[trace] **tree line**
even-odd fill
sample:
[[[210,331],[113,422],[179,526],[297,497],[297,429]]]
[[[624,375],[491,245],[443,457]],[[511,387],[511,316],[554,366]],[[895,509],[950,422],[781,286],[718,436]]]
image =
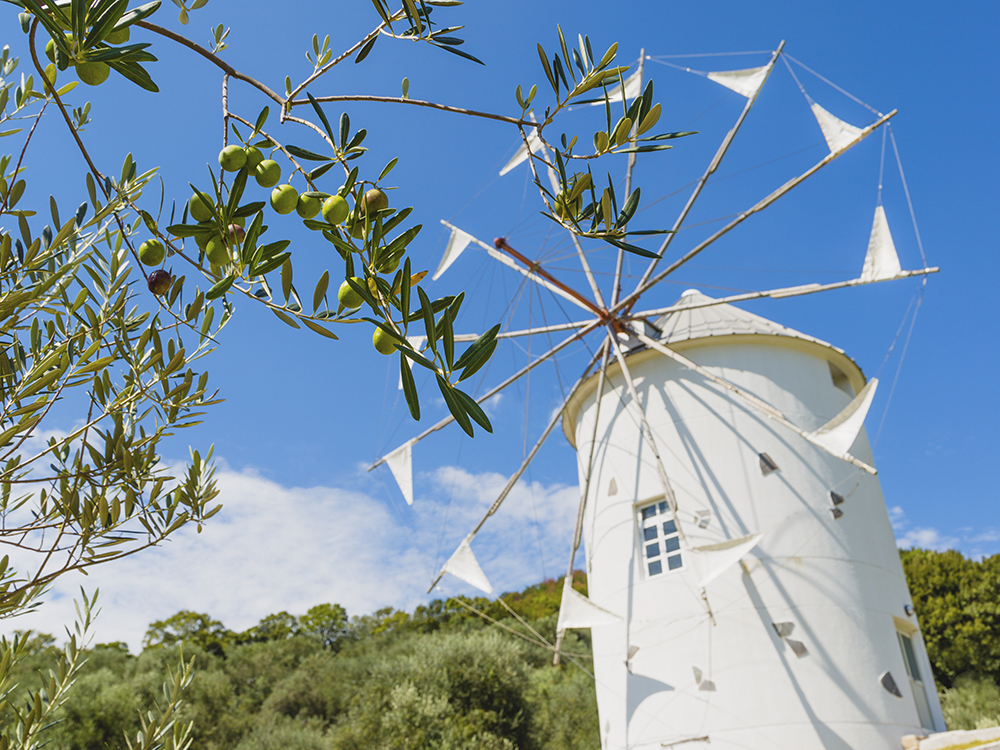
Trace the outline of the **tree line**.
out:
[[[192,746],[209,750],[323,750],[419,748],[481,748],[501,750],[590,750],[601,745],[591,671],[589,631],[570,631],[563,647],[572,659],[553,669],[550,651],[538,643],[553,643],[562,582],[549,580],[497,600],[461,597],[435,600],[408,612],[388,607],[367,615],[351,616],[338,604],[320,604],[297,616],[284,611],[267,616],[246,631],[234,632],[207,614],[185,611],[149,625],[140,655],[131,655],[125,643],[100,644],[89,651],[72,696],[47,734],[52,750],[97,750],[124,746],[124,738],[141,730],[141,713],[160,699],[163,677],[180,658],[194,659],[194,677],[185,693],[182,720],[193,723]],[[1000,555],[973,561],[960,553],[910,549],[900,553],[950,729],[1000,725]],[[18,682],[26,684],[44,674],[59,652],[51,635],[32,635],[26,658],[17,666]],[[585,576],[578,572],[573,585],[586,594]]]

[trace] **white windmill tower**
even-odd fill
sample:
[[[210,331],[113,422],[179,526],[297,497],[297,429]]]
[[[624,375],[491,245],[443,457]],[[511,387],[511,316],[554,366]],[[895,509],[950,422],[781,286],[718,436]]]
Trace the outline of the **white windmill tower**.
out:
[[[862,423],[875,387],[843,350],[690,290],[661,318],[647,343],[584,384],[563,414],[563,429],[582,457],[593,453],[592,475],[581,459],[581,483],[590,487],[583,524],[590,602],[615,615],[579,620],[593,627],[594,668],[605,748],[644,748],[698,741],[725,748],[898,748],[901,736],[945,728],[927,660],[877,477],[835,456],[848,454],[869,465],[872,461]],[[732,387],[780,412],[774,415],[733,394]],[[696,364],[697,369],[662,355],[661,347]],[[786,418],[802,431],[786,429]]]
[[[576,291],[499,239],[490,247],[454,226],[438,276],[473,242],[498,261],[588,313],[586,320],[502,333],[498,339],[571,330],[569,336],[476,400],[482,402],[586,335],[600,336],[597,353],[496,500],[446,563],[434,583],[448,572],[490,594],[493,589],[470,546],[479,530],[497,510],[558,423],[578,453],[581,498],[553,651],[559,660],[562,634],[570,627],[591,628],[603,748],[618,750],[710,743],[713,747],[803,750],[896,750],[902,737],[945,727],[863,426],[876,386],[841,349],[732,306],[743,300],[789,297],[934,273],[936,268],[902,271],[880,202],[876,210],[863,270],[856,279],[709,298],[691,289],[670,307],[635,311],[641,298],[658,283],[751,216],[772,204],[889,121],[893,111],[861,129],[844,122],[808,99],[830,152],[810,169],[788,181],[665,267],[656,269],[677,233],[669,233],[632,292],[619,297],[623,258],[619,251],[610,298],[605,299],[577,239],[573,240],[592,295]],[[781,45],[764,67],[706,74],[747,101],[671,229],[680,229],[703,188],[716,172],[781,54]],[[451,421],[448,417],[376,462],[388,464],[408,502],[413,502],[412,447]],[[543,139],[525,137],[523,147],[504,171],[525,160],[549,165]],[[571,582],[580,541],[584,542],[589,599],[574,591]],[[637,75],[625,81],[619,100],[641,91],[642,57]]]

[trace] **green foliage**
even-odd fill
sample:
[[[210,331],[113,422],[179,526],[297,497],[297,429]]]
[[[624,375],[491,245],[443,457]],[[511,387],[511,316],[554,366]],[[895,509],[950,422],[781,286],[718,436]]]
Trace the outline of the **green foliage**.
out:
[[[958,677],[967,673],[983,675],[996,683],[1000,682],[1000,589],[1000,554],[979,561],[969,560],[957,551],[938,552],[911,548],[900,553],[923,636],[938,685],[945,688],[954,686]]]
[[[953,687],[944,689],[940,695],[942,708],[947,726],[950,730],[965,729],[980,729],[1000,726],[1000,687],[993,681],[986,677],[969,674],[958,678]]]
[[[143,641],[145,647],[169,646],[179,643],[191,644],[209,653],[221,656],[224,652],[225,645],[234,640],[234,634],[223,626],[221,622],[211,619],[209,615],[184,610],[164,620],[152,623],[149,627]]]
[[[599,743],[592,678],[572,664],[553,669],[551,651],[530,644],[492,625],[453,601],[438,600],[411,613],[388,609],[351,619],[339,604],[318,605],[299,617],[283,612],[263,618],[262,623],[294,624],[295,632],[264,640],[250,640],[246,634],[261,631],[260,625],[237,635],[209,616],[186,611],[150,625],[144,650],[138,657],[111,643],[80,652],[76,689],[58,709],[58,722],[46,732],[52,750],[97,750],[122,746],[121,738],[141,731],[144,712],[166,704],[162,692],[162,674],[172,671],[182,654],[192,677],[185,689],[179,724],[190,729],[191,746],[213,750],[273,748],[495,748],[499,750],[593,750]],[[505,597],[512,608],[520,608],[531,628],[552,639],[555,623],[552,593],[561,590],[560,582],[548,581]],[[12,676],[22,685],[63,655],[49,636],[35,636],[23,642],[24,656]],[[590,650],[586,634],[567,632],[565,651],[586,660]],[[494,601],[494,614],[502,624],[529,637],[529,630]],[[542,619],[532,620],[529,611],[541,612]]]

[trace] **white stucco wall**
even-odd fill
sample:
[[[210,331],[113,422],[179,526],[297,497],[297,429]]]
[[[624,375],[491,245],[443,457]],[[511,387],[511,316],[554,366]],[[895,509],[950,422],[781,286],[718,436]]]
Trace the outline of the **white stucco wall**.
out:
[[[763,419],[704,378],[653,352],[641,352],[628,360],[679,504],[678,517],[689,546],[708,545],[760,531],[765,536],[745,559],[708,584],[706,606],[689,555],[682,549],[683,569],[651,577],[645,573],[636,507],[663,494],[650,450],[644,445],[619,371],[612,367],[601,404],[593,477],[584,521],[590,599],[625,618],[625,623],[593,629],[599,715],[605,748],[658,748],[664,744],[708,735],[712,748],[758,748],[762,750],[898,750],[902,735],[923,733],[896,634],[898,627],[916,630],[917,622],[904,611],[910,599],[878,479],[823,452],[776,423]],[[685,343],[683,354],[780,409],[793,423],[810,430],[822,425],[850,402],[850,394],[834,385],[827,354],[820,345],[792,346],[775,336]],[[596,414],[593,388],[578,403],[570,425],[581,462],[587,456]],[[919,631],[912,636],[937,731],[944,725]],[[797,658],[771,624],[794,622],[792,638],[803,643],[810,653]],[[873,463],[864,431],[851,450],[860,460]],[[878,679],[888,669],[904,697],[895,697],[883,688]],[[780,469],[763,477],[757,454],[768,452]],[[830,490],[845,497],[839,520],[831,514]],[[715,691],[698,690],[694,668],[715,685]],[[707,529],[697,527],[697,510],[712,513]],[[629,647],[638,646],[629,671],[625,663]],[[608,496],[612,477],[618,492]]]

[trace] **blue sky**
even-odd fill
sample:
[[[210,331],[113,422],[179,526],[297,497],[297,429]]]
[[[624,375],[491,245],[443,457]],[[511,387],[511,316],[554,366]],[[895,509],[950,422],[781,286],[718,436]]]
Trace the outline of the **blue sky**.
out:
[[[1000,552],[993,474],[998,399],[990,376],[999,366],[992,308],[998,261],[995,221],[998,199],[996,4],[862,3],[533,3],[509,0],[436,10],[447,24],[464,24],[465,49],[487,62],[481,67],[423,45],[382,39],[362,64],[345,63],[310,89],[315,94],[397,94],[406,75],[412,97],[515,116],[514,86],[540,85],[537,103],[551,103],[534,45],[557,48],[556,22],[570,39],[587,32],[597,52],[617,40],[621,64],[634,64],[642,47],[650,57],[755,51],[745,55],[646,60],[663,113],[658,130],[699,130],[669,151],[640,158],[635,177],[643,192],[642,224],[669,227],[688,194],[677,190],[698,177],[743,105],[741,96],[663,62],[706,71],[758,66],[783,38],[786,53],[881,112],[898,109],[893,126],[928,263],[943,269],[929,280],[902,368],[898,369],[919,279],[751,306],[747,308],[840,347],[883,383],[866,424],[900,544],[960,549],[971,556]],[[582,345],[531,377],[529,397],[521,383],[489,406],[496,433],[470,440],[452,427],[414,448],[417,504],[408,509],[385,468],[369,474],[363,467],[446,413],[432,382],[423,382],[424,416],[419,428],[409,418],[396,386],[395,359],[377,355],[361,326],[341,330],[339,343],[294,331],[243,301],[209,366],[226,402],[169,448],[181,459],[188,443],[217,446],[227,510],[207,528],[117,570],[62,584],[31,626],[55,632],[70,617],[67,596],[79,583],[101,584],[107,595],[99,639],[138,642],[147,623],[183,608],[209,612],[233,628],[246,628],[270,612],[337,600],[357,615],[383,605],[411,607],[424,599],[426,584],[530,446],[590,355]],[[447,219],[487,241],[499,235],[576,286],[587,286],[564,253],[566,241],[548,230],[522,167],[501,178],[496,174],[517,147],[517,131],[502,124],[395,105],[352,104],[328,109],[332,119],[346,108],[355,127],[366,127],[370,177],[395,155],[393,205],[412,205],[425,230],[410,247],[414,267],[434,269],[448,238],[438,219]],[[861,269],[876,200],[882,138],[877,133],[769,210],[747,222],[646,297],[650,307],[670,304],[690,285],[710,294],[853,278]],[[221,143],[220,74],[189,51],[150,36],[161,62],[149,68],[163,92],[148,95],[114,74],[105,86],[73,92],[71,103],[94,102],[87,141],[99,164],[113,173],[131,150],[142,169],[159,165],[169,198],[185,199],[188,181],[204,183]],[[780,62],[734,146],[670,251],[681,252],[827,153],[818,127],[786,67]],[[376,25],[370,3],[294,2],[281,20],[270,2],[213,0],[181,28],[169,3],[152,19],[206,44],[218,22],[232,27],[224,59],[280,91],[285,74],[299,80],[312,68],[304,58],[312,33],[329,34],[335,54]],[[506,591],[561,573],[575,500],[575,455],[561,434],[554,435],[532,467],[523,488],[476,547],[488,574]],[[467,289],[462,330],[479,331],[503,319],[512,325],[580,319],[471,248],[429,291],[437,296]],[[83,166],[51,117],[40,134],[48,145],[31,167],[66,177],[50,189],[72,206],[82,198]],[[886,154],[883,200],[904,269],[920,267],[920,255],[890,143]],[[338,258],[293,220],[272,223],[293,238],[297,279],[341,272]],[[795,64],[791,65],[811,97],[838,116],[860,127],[872,121],[870,112]],[[525,361],[524,348],[504,346],[482,382],[488,388]],[[254,91],[233,82],[230,105],[250,120],[267,102]],[[596,110],[567,117],[566,127],[589,143]],[[285,141],[317,150],[321,143],[306,131],[285,125],[276,134]],[[5,41],[18,51],[24,40],[8,10]],[[608,167],[620,180],[624,159]],[[467,590],[449,581],[443,593]]]

